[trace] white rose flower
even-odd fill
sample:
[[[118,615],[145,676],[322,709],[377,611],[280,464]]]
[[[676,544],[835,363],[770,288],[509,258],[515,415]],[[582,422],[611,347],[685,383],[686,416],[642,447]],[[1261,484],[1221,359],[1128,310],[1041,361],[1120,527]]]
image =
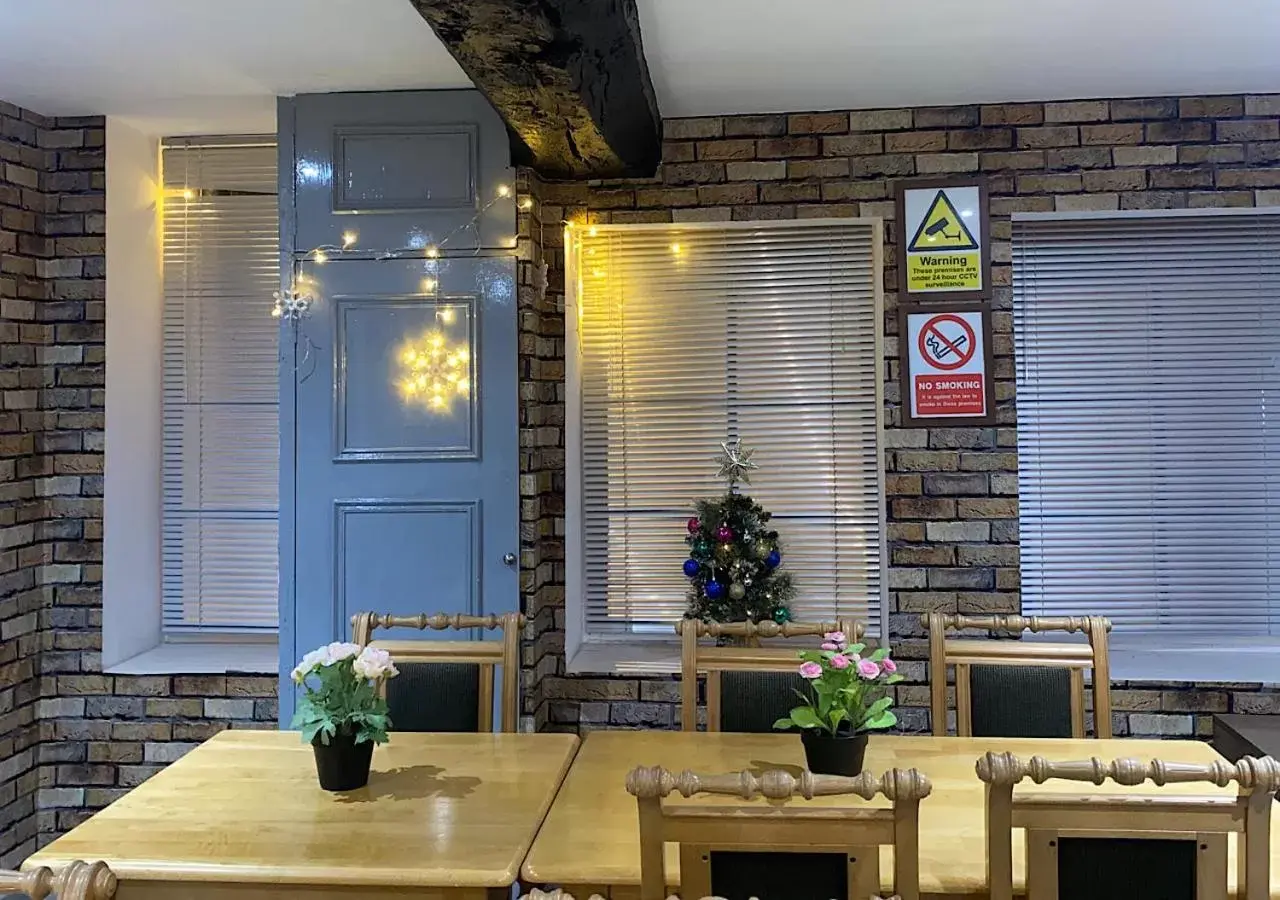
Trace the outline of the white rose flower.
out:
[[[353,670],[357,676],[370,680],[393,677],[399,673],[392,661],[389,652],[383,649],[371,647],[365,647],[353,663]]]
[[[350,642],[333,642],[322,649],[323,656],[320,665],[328,666],[359,655],[361,651],[360,645]]]

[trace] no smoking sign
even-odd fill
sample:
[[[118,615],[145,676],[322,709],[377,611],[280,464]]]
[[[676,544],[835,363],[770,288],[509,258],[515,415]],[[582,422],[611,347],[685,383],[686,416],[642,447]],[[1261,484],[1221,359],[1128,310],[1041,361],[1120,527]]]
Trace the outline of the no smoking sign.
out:
[[[909,308],[902,317],[902,334],[906,355],[903,376],[904,398],[907,406],[904,424],[922,424],[913,420],[944,420],[948,419],[983,420],[992,417],[991,384],[987,357],[989,329],[985,304],[944,311]]]

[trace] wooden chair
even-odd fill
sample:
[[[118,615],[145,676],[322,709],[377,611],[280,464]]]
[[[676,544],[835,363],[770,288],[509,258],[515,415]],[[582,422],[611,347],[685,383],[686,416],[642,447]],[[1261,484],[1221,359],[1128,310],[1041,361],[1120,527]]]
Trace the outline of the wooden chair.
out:
[[[771,621],[722,623],[685,619],[676,623],[676,633],[681,636],[682,704],[681,716],[682,730],[697,731],[697,680],[700,673],[707,675],[707,731],[770,732],[774,721],[799,703],[794,691],[804,684],[798,673],[797,647],[758,646],[759,638],[815,636],[842,630],[851,642],[860,640],[865,630],[861,623],[845,619],[824,623],[776,623]],[[727,638],[742,641],[739,646],[720,646],[699,642],[704,639]],[[725,708],[725,696],[732,697],[730,708]]]
[[[629,773],[625,787],[638,801],[641,865],[640,900],[662,900],[666,897],[665,842],[679,843],[681,897],[712,896],[712,851],[756,851],[792,853],[833,853],[845,856],[847,898],[869,897],[879,890],[879,845],[893,845],[895,890],[903,900],[919,899],[919,803],[932,792],[929,780],[917,770],[891,769],[878,778],[869,773],[848,777],[770,770],[756,774],[750,771],[708,776],[685,771],[677,775],[660,767],[638,767]],[[803,797],[855,795],[869,801],[880,793],[894,803],[890,808],[838,808],[785,803],[705,805],[661,803],[675,791],[687,798],[704,793],[751,799],[760,795],[778,802]],[[803,865],[794,882],[799,889],[810,868]]]
[[[0,871],[0,895],[15,893],[37,900],[53,896],[60,900],[113,900],[117,889],[117,876],[102,862],[87,863],[75,860],[56,873],[46,867],[35,868],[27,872]]]
[[[475,616],[458,614],[403,616],[365,612],[352,616],[353,640],[362,646],[372,645],[390,652],[401,675],[384,683],[394,730],[407,731],[489,732],[493,727],[493,702],[496,666],[502,669],[501,732],[515,732],[518,726],[519,638],[526,619],[520,614]],[[374,629],[395,627],[441,630],[501,629],[503,641],[447,640],[371,640]]]
[[[1024,761],[1011,753],[987,753],[976,762],[977,775],[986,785],[986,822],[988,873],[991,900],[1013,900],[1012,828],[1026,828],[1026,900],[1058,900],[1060,878],[1094,880],[1070,884],[1068,894],[1099,896],[1096,881],[1110,886],[1115,894],[1138,900],[1149,896],[1172,900],[1180,895],[1197,900],[1227,899],[1227,834],[1238,833],[1238,899],[1270,900],[1270,819],[1272,803],[1280,783],[1280,765],[1273,759],[1247,757],[1236,763],[1187,764],[1129,759],[1056,762],[1037,756]],[[1014,787],[1028,777],[1037,784],[1057,779],[1102,785],[1108,779],[1120,785],[1190,783],[1239,784],[1237,798],[1175,794],[1164,797],[1118,793],[1114,795],[1047,793],[1014,795]]]
[[[1085,737],[1084,670],[1092,669],[1095,738],[1112,737],[1108,639],[1111,623],[1103,617],[1025,617],[1014,615],[965,616],[928,613],[920,619],[929,632],[932,730],[935,735],[947,735],[946,698],[946,666],[955,666],[956,732],[959,736],[1046,737]],[[947,637],[948,630],[982,629],[1008,636],[1055,631],[1086,634],[1089,643],[1055,643],[1000,639],[963,639]]]

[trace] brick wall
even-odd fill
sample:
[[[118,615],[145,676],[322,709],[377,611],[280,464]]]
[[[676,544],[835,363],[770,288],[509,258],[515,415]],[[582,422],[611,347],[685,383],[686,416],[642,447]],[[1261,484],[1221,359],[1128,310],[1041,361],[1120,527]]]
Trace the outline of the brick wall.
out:
[[[33,850],[227,725],[271,727],[276,720],[275,679],[247,676],[112,676],[101,674],[101,590],[104,403],[105,150],[102,119],[50,119],[0,102],[0,867],[12,867]]]
[[[607,223],[724,221],[877,215],[886,222],[886,478],[889,557],[889,634],[907,679],[898,689],[899,715],[904,730],[928,729],[927,653],[917,616],[931,610],[969,613],[1016,612],[1020,609],[1014,391],[1011,327],[1010,216],[1011,212],[1280,205],[1280,96],[1222,96],[1082,101],[666,120],[662,167],[656,179],[528,186],[544,231],[540,247],[552,265],[552,289],[539,320],[536,369],[545,374],[538,397],[545,408],[563,352],[563,284],[562,219]],[[990,179],[995,373],[1000,425],[993,428],[900,429],[893,190],[895,178],[980,172]],[[523,483],[523,501],[542,510],[536,593],[526,593],[526,608],[538,612],[540,652],[526,656],[532,717],[537,727],[570,729],[633,725],[668,726],[678,722],[673,680],[566,676],[561,648],[563,612],[563,469],[543,464],[534,479]],[[1274,685],[1118,684],[1113,685],[1117,735],[1207,735],[1214,711],[1280,713],[1280,693]],[[558,402],[539,411],[540,426],[521,433],[536,444],[544,464],[563,455],[563,412]]]

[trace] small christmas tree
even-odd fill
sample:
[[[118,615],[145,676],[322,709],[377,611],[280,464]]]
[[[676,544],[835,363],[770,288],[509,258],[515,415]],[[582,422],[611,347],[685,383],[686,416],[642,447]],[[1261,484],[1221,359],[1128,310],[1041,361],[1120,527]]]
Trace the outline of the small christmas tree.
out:
[[[720,466],[719,476],[727,480],[727,492],[715,499],[697,501],[696,516],[687,520],[689,556],[682,568],[691,581],[686,617],[708,621],[727,622],[769,619],[779,623],[789,621],[794,588],[789,573],[779,571],[782,555],[777,532],[769,527],[770,513],[746,495],[737,493],[737,482],[750,483],[748,471],[758,468],[751,460],[753,450],[745,449],[737,439],[722,443],[722,452],[716,459]]]

